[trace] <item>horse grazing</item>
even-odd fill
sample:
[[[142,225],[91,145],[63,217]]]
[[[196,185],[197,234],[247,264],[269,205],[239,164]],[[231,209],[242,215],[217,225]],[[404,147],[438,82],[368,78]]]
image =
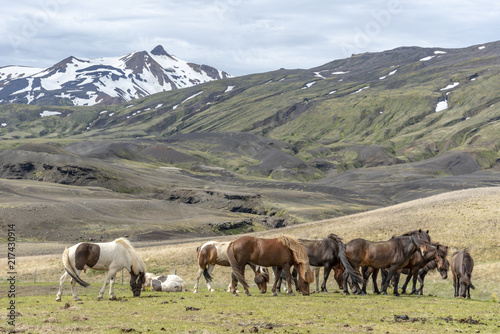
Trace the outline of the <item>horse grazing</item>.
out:
[[[248,289],[248,284],[245,279],[244,272],[246,264],[253,264],[265,267],[277,266],[277,271],[272,290],[273,295],[276,296],[276,286],[282,270],[285,271],[289,294],[293,295],[290,270],[291,266],[295,266],[298,272],[298,285],[301,292],[305,295],[309,295],[309,285],[314,279],[309,263],[307,254],[304,248],[298,240],[289,236],[283,236],[273,239],[269,239],[257,238],[249,236],[243,236],[230,243],[227,253],[232,270],[232,292],[236,295],[236,285],[238,281],[243,285],[246,295],[250,296]]]
[[[62,256],[62,261],[66,272],[61,276],[59,290],[57,294],[56,301],[61,301],[63,285],[68,277],[71,277],[71,287],[74,300],[82,300],[77,296],[75,285],[78,283],[86,288],[89,284],[81,279],[79,275],[81,271],[88,268],[108,271],[103,286],[99,292],[98,298],[100,301],[109,282],[111,287],[109,291],[110,299],[116,299],[113,289],[117,272],[123,269],[127,269],[131,275],[130,284],[134,297],[140,297],[141,289],[145,281],[146,266],[136,251],[127,240],[122,237],[111,242],[103,243],[79,243],[69,248],[66,248]]]
[[[471,282],[471,276],[474,266],[474,262],[468,251],[466,249],[464,250],[453,252],[450,263],[453,277],[454,297],[459,297],[466,298],[470,299],[470,288],[475,289],[474,285]]]
[[[340,289],[342,289],[343,285],[343,276],[344,268],[347,268],[350,275],[355,275],[354,270],[348,261],[345,251],[345,245],[340,237],[332,233],[325,238],[320,240],[299,239],[300,243],[304,246],[308,255],[311,267],[324,267],[324,275],[321,287],[321,292],[327,292],[326,285],[330,272],[334,269],[334,276]],[[316,272],[316,290],[319,292],[318,284],[319,268]]]
[[[372,242],[367,240],[358,238],[350,241],[346,244],[346,253],[350,263],[360,277],[359,270],[360,266],[368,266],[374,269],[388,269],[388,276],[383,280],[382,287],[382,293],[386,295],[388,285],[394,275],[396,275],[398,269],[405,267],[408,263],[412,255],[418,250],[425,252],[429,244],[426,236],[421,236],[421,230],[412,235],[406,235],[395,237],[387,241]],[[348,282],[349,274],[346,270],[344,273],[344,293],[349,295],[348,288]],[[357,281],[352,283],[356,289],[364,293],[357,285]],[[397,281],[394,290],[394,294],[398,297]]]
[[[231,242],[222,242],[210,241],[197,248],[197,258],[199,267],[193,292],[197,294],[200,277],[201,278],[202,273],[205,278],[209,292],[215,292],[211,285],[213,279],[212,275],[215,265],[225,266],[229,267],[230,265],[227,254],[227,249],[230,243]],[[267,284],[269,281],[269,274],[267,268],[263,268],[252,264],[249,264],[255,274],[254,280],[262,294],[267,291]],[[231,281],[228,287],[228,293],[231,288]]]

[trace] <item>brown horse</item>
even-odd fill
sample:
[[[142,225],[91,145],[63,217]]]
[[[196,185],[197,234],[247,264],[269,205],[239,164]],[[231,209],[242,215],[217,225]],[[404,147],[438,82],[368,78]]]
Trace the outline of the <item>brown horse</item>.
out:
[[[306,252],[304,248],[297,239],[287,236],[283,236],[273,239],[269,239],[257,238],[249,236],[243,236],[230,243],[227,253],[232,270],[232,292],[236,295],[236,285],[238,281],[243,285],[246,294],[250,296],[248,289],[248,284],[244,276],[245,266],[250,263],[265,267],[277,266],[277,271],[272,290],[274,296],[276,296],[276,286],[282,270],[285,271],[288,288],[288,293],[293,295],[293,291],[291,285],[291,278],[290,269],[293,264],[299,273],[298,284],[301,292],[305,295],[309,295],[309,284],[313,282],[314,277],[309,264],[309,260]]]
[[[415,252],[412,256],[407,266],[399,272],[407,274],[406,280],[401,289],[401,294],[406,294],[406,289],[409,282],[413,277],[412,294],[417,294],[416,284],[417,282],[419,271],[427,264],[432,261],[436,261],[437,267],[440,272],[444,271],[447,278],[447,267],[445,262],[448,251],[448,247],[437,243],[432,243],[425,254],[420,254],[420,252]]]
[[[411,256],[417,251],[426,252],[426,247],[430,244],[426,241],[431,239],[427,233],[420,230],[412,235],[406,235],[395,237],[387,241],[373,242],[362,239],[356,239],[349,241],[346,245],[346,253],[350,263],[360,276],[359,270],[360,266],[369,266],[375,269],[379,269],[388,268],[388,276],[383,280],[382,287],[382,293],[386,295],[388,285],[394,275],[396,275],[398,269],[407,266]],[[344,293],[349,295],[348,288],[348,281],[349,275],[347,271],[344,272]],[[398,296],[397,281],[394,290],[394,295]],[[357,285],[357,282],[352,282],[355,288],[361,291]]]
[[[433,268],[437,268],[445,280],[447,277],[447,272],[449,267],[449,263],[446,259],[448,248],[438,243],[431,243],[427,248],[424,255],[419,252],[415,252],[410,258],[410,260],[404,268],[399,268],[397,274],[393,276],[393,282],[402,274],[408,275],[407,276],[406,280],[401,289],[401,294],[406,294],[406,289],[409,282],[413,277],[412,294],[418,294],[416,287],[417,280],[420,280],[422,286],[424,281],[419,276],[419,271],[430,262],[433,262],[435,266]],[[368,278],[372,275],[373,286],[375,295],[380,293],[376,281],[379,270],[364,266],[362,269],[364,281],[362,291],[366,294],[366,287]],[[384,280],[387,275],[387,271],[382,268],[382,276]]]
[[[425,277],[429,271],[437,269],[443,279],[447,279],[447,275],[450,265],[448,259],[445,259],[443,268],[438,269],[438,265],[436,261],[435,260],[431,261],[424,266],[424,267],[420,269],[417,275],[417,278],[420,284],[420,286],[416,293],[416,294],[423,295],[423,290]]]
[[[230,243],[231,242],[222,242],[210,241],[197,248],[197,258],[199,267],[194,288],[194,293],[198,292],[199,281],[202,274],[204,275],[207,285],[208,290],[211,292],[215,292],[211,285],[213,279],[211,274],[216,264],[217,265],[229,267],[230,265],[227,255],[227,249]],[[267,291],[267,284],[269,280],[269,276],[268,269],[250,264],[249,265],[255,274],[254,280],[262,294]],[[230,290],[231,282],[228,287],[228,293]]]
[[[470,299],[470,288],[475,289],[474,285],[471,282],[471,276],[474,266],[474,262],[468,251],[466,250],[457,251],[452,255],[451,260],[451,269],[453,277],[454,297],[459,297],[466,298]]]

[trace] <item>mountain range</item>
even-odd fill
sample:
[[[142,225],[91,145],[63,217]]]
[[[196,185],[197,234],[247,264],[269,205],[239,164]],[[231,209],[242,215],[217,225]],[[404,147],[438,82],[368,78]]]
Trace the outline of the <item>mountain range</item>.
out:
[[[199,65],[187,62],[167,53],[162,46],[159,45],[149,52],[143,51],[131,53],[121,57],[113,57],[93,59],[82,59],[71,56],[48,68],[36,68],[20,66],[8,66],[0,68],[0,104],[11,103],[18,103],[52,105],[78,105],[78,106],[119,103],[161,92],[183,88],[214,80],[227,78],[231,75],[207,65]]]
[[[77,106],[10,103],[0,105],[0,178],[27,181],[26,186],[13,181],[0,190],[12,205],[11,217],[45,226],[57,221],[66,228],[69,216],[75,229],[82,220],[95,222],[94,235],[102,235],[102,230],[118,232],[106,224],[122,228],[124,217],[148,238],[162,237],[173,232],[228,233],[271,228],[297,222],[309,222],[377,208],[454,190],[500,185],[500,42],[491,42],[457,49],[412,47],[402,47],[387,51],[357,54],[309,69],[285,69],[215,80],[108,105]],[[64,193],[76,190],[55,184],[78,186],[80,191],[105,197],[110,201],[95,200],[95,210],[87,210],[88,200],[75,199],[79,203],[66,203]],[[28,199],[45,214],[24,210],[24,204]],[[46,202],[47,192],[52,192],[54,201]],[[66,238],[74,238],[73,232],[68,228]],[[93,218],[79,216],[90,212],[94,214]],[[130,205],[131,198],[142,210]],[[40,195],[31,196],[35,187]],[[51,209],[57,200],[58,210]],[[46,238],[53,237],[48,228]]]

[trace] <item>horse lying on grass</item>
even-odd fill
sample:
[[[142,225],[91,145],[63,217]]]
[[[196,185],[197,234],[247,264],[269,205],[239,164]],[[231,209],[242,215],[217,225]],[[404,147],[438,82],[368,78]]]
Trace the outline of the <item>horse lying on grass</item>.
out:
[[[71,287],[74,300],[81,300],[77,294],[75,285],[77,283],[86,288],[90,284],[82,280],[79,275],[81,271],[87,268],[98,270],[103,270],[108,272],[105,279],[104,284],[99,292],[98,299],[101,300],[108,283],[110,287],[109,293],[110,299],[116,299],[114,292],[114,286],[116,273],[125,268],[131,275],[130,284],[134,297],[139,297],[145,280],[146,267],[143,261],[127,239],[120,238],[111,242],[103,243],[79,243],[69,248],[66,248],[62,256],[62,261],[66,272],[61,276],[59,290],[57,294],[56,301],[61,301],[63,285],[68,278],[71,278]]]

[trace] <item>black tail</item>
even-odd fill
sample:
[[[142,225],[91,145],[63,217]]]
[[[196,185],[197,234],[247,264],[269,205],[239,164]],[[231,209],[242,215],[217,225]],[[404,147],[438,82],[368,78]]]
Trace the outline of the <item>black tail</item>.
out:
[[[339,253],[340,259],[345,269],[351,278],[352,282],[352,283],[359,284],[363,284],[363,279],[358,271],[353,268],[346,254],[346,248],[345,244],[341,241],[338,242],[339,246]]]
[[[207,282],[211,283],[213,278],[212,277],[210,274],[210,273],[207,268],[206,266],[203,271],[203,273],[204,277]]]
[[[69,257],[69,250],[67,247],[64,252],[62,257],[62,261],[66,271],[70,277],[72,277],[75,281],[81,285],[81,286],[86,287],[90,286],[90,284],[84,281],[79,277],[74,268]]]

